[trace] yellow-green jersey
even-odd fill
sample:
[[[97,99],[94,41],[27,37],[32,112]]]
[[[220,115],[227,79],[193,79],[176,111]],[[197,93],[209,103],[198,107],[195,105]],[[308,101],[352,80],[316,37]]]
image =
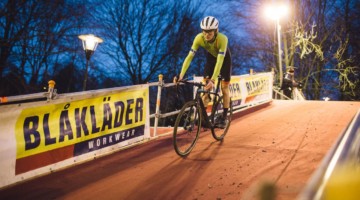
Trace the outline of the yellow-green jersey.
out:
[[[216,58],[216,62],[215,66],[214,71],[211,77],[212,80],[216,80],[221,70],[224,60],[225,57],[228,44],[228,39],[225,35],[221,33],[217,33],[217,35],[215,39],[212,43],[207,42],[204,37],[203,33],[199,33],[195,38],[192,45],[191,49],[188,55],[185,59],[182,68],[180,76],[184,77],[185,74],[190,65],[192,60],[194,57],[196,52],[200,46],[204,48],[207,52]]]

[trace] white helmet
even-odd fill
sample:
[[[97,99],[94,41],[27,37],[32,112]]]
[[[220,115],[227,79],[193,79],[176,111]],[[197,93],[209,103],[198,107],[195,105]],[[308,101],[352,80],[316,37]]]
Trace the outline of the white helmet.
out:
[[[208,16],[206,17],[201,21],[200,26],[202,30],[213,30],[218,29],[219,22],[216,18],[211,16]]]

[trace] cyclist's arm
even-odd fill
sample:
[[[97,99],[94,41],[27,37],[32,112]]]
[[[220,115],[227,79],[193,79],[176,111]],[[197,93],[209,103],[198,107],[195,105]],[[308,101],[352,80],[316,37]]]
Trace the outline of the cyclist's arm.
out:
[[[214,71],[213,76],[212,74],[211,80],[217,80],[217,78],[220,73],[222,67],[226,52],[227,48],[228,40],[226,36],[224,37],[219,37],[219,52],[217,56],[217,60]]]
[[[180,75],[180,79],[182,79],[183,78],[191,63],[195,55],[197,50],[198,50],[199,46],[200,45],[198,41],[199,41],[198,37],[200,36],[198,35],[194,38],[193,44],[189,53],[185,59],[183,63]]]
[[[189,67],[192,60],[195,54],[194,50],[192,48],[189,53],[185,59],[183,63],[180,75],[180,79],[182,79],[184,76]]]

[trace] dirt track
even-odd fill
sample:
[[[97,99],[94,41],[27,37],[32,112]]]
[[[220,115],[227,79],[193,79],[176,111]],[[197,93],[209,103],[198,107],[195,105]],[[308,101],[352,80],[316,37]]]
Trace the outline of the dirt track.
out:
[[[324,156],[351,120],[360,107],[360,102],[288,101],[274,101],[271,105],[251,113],[235,118],[228,134],[223,142],[215,142],[209,131],[203,133],[192,153],[184,160],[174,153],[171,137],[165,136],[141,145],[83,164],[5,189],[0,190],[0,199],[124,199],[129,200],[148,199],[188,199],[192,200],[213,199],[257,199],[258,188],[266,183],[275,184],[278,199],[294,199],[301,191]]]

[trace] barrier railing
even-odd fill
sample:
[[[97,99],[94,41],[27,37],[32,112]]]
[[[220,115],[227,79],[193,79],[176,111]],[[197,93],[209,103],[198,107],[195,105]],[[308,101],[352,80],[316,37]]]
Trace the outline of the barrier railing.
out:
[[[55,88],[55,81],[51,80],[48,83],[48,91],[46,92],[37,93],[24,95],[11,96],[7,97],[0,97],[0,104],[3,103],[8,103],[25,101],[29,100],[42,99],[52,100],[52,99],[56,98],[57,94],[57,90]]]
[[[29,101],[33,100],[42,99],[49,101],[59,98],[63,98],[67,96],[67,94],[57,94],[57,90],[55,88],[55,83],[52,79],[48,83],[48,90],[47,92],[31,94],[6,97],[0,97],[0,105],[6,103],[15,103],[25,101]],[[159,123],[159,118],[164,118],[178,114],[181,111],[177,110],[165,113],[161,113],[160,107],[161,103],[161,96],[163,88],[172,87],[176,85],[173,83],[164,83],[163,76],[161,73],[158,77],[158,82],[149,83],[148,86],[151,87],[158,86],[157,92],[156,103],[155,113],[149,115],[150,119],[154,118],[154,122],[153,129],[154,127],[153,137],[157,137],[157,130]],[[236,113],[245,110],[251,106],[258,105],[269,102],[269,100],[264,101],[260,101],[255,103],[234,107],[234,112]],[[92,91],[85,91],[80,93],[86,94]],[[126,89],[128,87],[122,87],[122,89]],[[250,77],[251,76],[255,75],[250,73]],[[275,93],[279,91],[274,90]],[[281,93],[278,94],[283,96]]]
[[[278,88],[274,87],[273,89],[274,97],[272,98],[276,99],[293,100],[306,100],[302,91],[295,87],[294,89],[293,87],[292,96],[293,94],[293,99],[290,98],[283,94],[283,93],[280,88]]]

